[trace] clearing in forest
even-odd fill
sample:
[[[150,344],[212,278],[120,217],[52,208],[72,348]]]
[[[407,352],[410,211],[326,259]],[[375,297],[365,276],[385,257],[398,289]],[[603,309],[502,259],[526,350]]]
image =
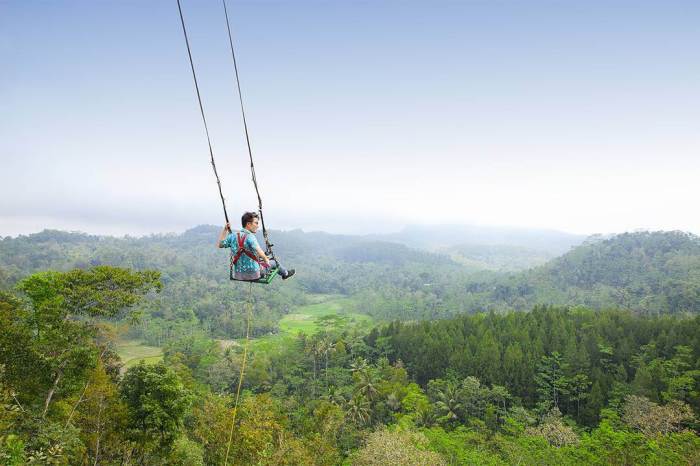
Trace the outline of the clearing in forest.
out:
[[[117,352],[124,364],[125,369],[136,365],[140,362],[143,361],[149,364],[157,363],[163,359],[162,348],[144,345],[137,341],[133,340],[122,340],[117,343]]]
[[[280,333],[250,340],[254,350],[266,352],[274,349],[284,340],[288,340],[300,333],[310,335],[324,330],[341,329],[346,327],[369,326],[373,325],[373,320],[370,316],[357,312],[355,301],[350,298],[342,298],[335,297],[322,302],[299,307],[294,312],[283,317],[279,323]]]

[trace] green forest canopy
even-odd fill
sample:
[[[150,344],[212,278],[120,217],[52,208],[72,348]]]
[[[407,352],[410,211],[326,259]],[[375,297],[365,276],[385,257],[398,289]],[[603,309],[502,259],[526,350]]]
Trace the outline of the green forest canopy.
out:
[[[253,337],[277,332],[280,318],[301,306],[341,294],[343,303],[382,322],[370,331],[338,316],[309,325],[312,334],[292,334],[252,348],[243,384],[244,396],[230,446],[232,410],[243,354],[236,341],[245,331],[244,289],[228,282],[226,253],[213,247],[217,228],[201,226],[179,235],[121,239],[51,231],[0,241],[0,362],[0,458],[5,463],[224,464],[227,454],[234,464],[508,464],[697,464],[700,460],[697,416],[700,404],[699,238],[679,232],[636,233],[590,240],[544,265],[520,272],[503,273],[475,268],[524,258],[522,248],[471,246],[461,251],[479,260],[466,266],[446,256],[372,238],[334,236],[320,233],[275,232],[280,257],[301,271],[293,281],[257,288]],[[127,336],[163,348],[163,362],[124,368],[114,346],[125,327]],[[232,342],[224,347],[213,337]]]
[[[130,367],[122,377],[119,359],[114,352],[111,320],[132,312],[140,301],[161,289],[158,273],[99,266],[65,272],[39,272],[21,280],[16,295],[0,293],[0,458],[6,464],[225,464],[322,464],[514,464],[696,464],[700,458],[697,414],[700,402],[700,317],[634,315],[629,311],[538,307],[528,313],[476,314],[433,322],[392,323],[365,334],[344,326],[327,325],[317,333],[282,341],[273,352],[253,352],[250,357],[237,424],[232,426],[233,397],[243,356],[238,346],[225,348],[203,335],[180,335],[166,344],[163,363]]]

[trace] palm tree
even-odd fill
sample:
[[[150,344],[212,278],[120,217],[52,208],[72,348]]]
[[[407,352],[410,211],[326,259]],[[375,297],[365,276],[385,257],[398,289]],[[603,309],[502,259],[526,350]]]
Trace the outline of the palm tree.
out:
[[[364,425],[369,422],[371,414],[369,401],[362,395],[356,395],[347,402],[346,413],[347,418],[354,423],[358,425]]]
[[[459,416],[458,413],[462,406],[458,399],[458,390],[456,385],[452,383],[448,383],[444,389],[437,392],[437,400],[435,405],[441,415],[441,418],[449,423],[458,420]]]
[[[357,386],[356,388],[358,392],[365,396],[368,400],[372,401],[378,394],[376,374],[371,367],[364,367],[364,368],[355,372],[354,376],[356,380]]]
[[[346,400],[342,393],[334,386],[329,386],[326,394],[321,396],[321,399],[329,402],[337,406],[340,406],[346,402]]]
[[[323,346],[322,345],[323,353],[325,360],[325,372],[326,384],[328,381],[328,375],[329,355],[336,351],[336,343],[328,339],[322,340]]]
[[[368,364],[367,365],[367,360],[363,358],[356,358],[351,364],[351,370],[353,373],[366,369]]]
[[[434,411],[429,407],[424,408],[426,409],[420,409],[416,412],[415,417],[415,422],[417,426],[430,427],[434,425],[436,420]]]
[[[315,396],[316,382],[317,381],[318,363],[323,350],[323,341],[318,341],[309,339],[306,344],[305,352],[311,356],[313,365],[313,377],[312,392],[312,396]]]

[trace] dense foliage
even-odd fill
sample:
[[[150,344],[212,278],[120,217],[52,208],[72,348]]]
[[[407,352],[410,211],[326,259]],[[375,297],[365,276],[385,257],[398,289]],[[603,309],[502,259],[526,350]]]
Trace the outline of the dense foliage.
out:
[[[151,269],[160,270],[165,292],[140,304],[143,317],[139,325],[132,328],[131,337],[146,340],[150,345],[161,346],[176,335],[193,334],[203,329],[210,336],[222,338],[236,338],[244,335],[243,317],[248,288],[230,283],[228,276],[228,251],[216,248],[217,227],[202,226],[190,230],[181,235],[162,235],[139,238],[116,238],[52,231],[0,240],[0,289],[9,289],[25,275],[47,269],[64,271],[106,264],[140,270]],[[277,255],[288,266],[299,270],[294,279],[283,284],[278,279],[269,286],[256,287],[256,318],[252,332],[254,336],[276,331],[279,318],[295,306],[308,302],[309,294],[336,293],[351,295],[377,286],[383,289],[421,290],[426,282],[438,277],[430,269],[436,261],[453,276],[464,275],[463,267],[442,256],[410,249],[398,244],[369,241],[362,238],[293,231],[273,233]],[[447,283],[448,277],[441,277]]]
[[[658,403],[677,398],[700,409],[698,395],[700,371],[700,316],[689,319],[640,317],[624,311],[593,311],[585,309],[552,308],[540,306],[527,313],[489,314],[466,315],[447,320],[406,324],[395,322],[370,334],[368,340],[375,345],[380,342],[392,349],[387,355],[391,361],[401,361],[420,384],[425,384],[434,379],[449,377],[460,379],[477,373],[482,383],[505,387],[526,406],[545,411],[555,408],[584,425],[593,425],[598,422],[601,409],[610,404],[619,405],[625,396],[634,392]]]
[[[201,226],[180,235],[117,239],[51,231],[0,242],[0,352],[0,461],[4,464],[388,464],[695,464],[700,462],[697,416],[700,400],[700,240],[679,232],[626,234],[607,239],[595,238],[542,266],[522,272],[504,274],[475,268],[509,270],[542,258],[526,246],[464,245],[436,254],[377,239],[299,232],[275,232],[278,255],[300,271],[293,281],[256,288],[252,337],[277,332],[280,316],[331,293],[351,297],[353,309],[389,322],[369,332],[341,318],[319,320],[317,333],[280,339],[275,346],[254,346],[247,356],[244,379],[242,342],[232,341],[245,334],[247,288],[228,283],[226,252],[215,248],[216,228]],[[124,336],[164,348],[164,363],[124,368],[114,346]],[[244,393],[237,410],[233,399],[240,381]]]
[[[605,240],[597,240],[593,238],[581,246],[541,267],[503,281],[490,297],[494,301],[518,307],[518,303],[531,305],[537,303],[580,304],[597,308],[611,306],[652,314],[692,312],[700,312],[700,238],[692,234],[680,232],[641,232],[621,234]]]
[[[483,243],[463,244],[444,250],[445,256],[367,237],[306,233],[298,231],[272,232],[279,258],[299,271],[292,281],[256,288],[256,318],[251,333],[256,336],[277,332],[279,318],[317,294],[339,294],[354,297],[360,310],[381,320],[446,318],[467,312],[517,310],[527,310],[538,304],[581,305],[595,309],[615,307],[650,314],[697,312],[700,308],[700,239],[687,233],[669,232],[623,234],[607,239],[595,238],[538,268],[516,273],[505,273],[487,269],[510,270],[519,264],[540,262],[555,249],[576,243],[578,238],[552,236],[552,250],[528,237],[498,236],[512,245],[483,244],[485,239],[466,231],[465,235]],[[67,270],[104,264],[161,271],[165,293],[141,303],[142,318],[139,325],[131,327],[130,336],[160,347],[178,335],[202,332],[214,338],[234,339],[244,335],[243,318],[247,289],[228,282],[227,252],[216,248],[217,227],[199,226],[179,235],[161,235],[139,238],[112,238],[54,231],[0,240],[0,288],[9,289],[22,277],[40,270]],[[417,244],[444,240],[443,235],[419,230],[414,233]],[[411,232],[404,232],[395,239],[408,242]],[[439,249],[440,243],[426,244]]]
[[[124,369],[114,351],[115,332],[126,314],[137,320],[139,303],[161,289],[158,273],[98,266],[64,272],[40,272],[19,280],[13,292],[0,295],[0,460],[5,464],[162,464],[185,465],[257,464],[268,465],[409,464],[696,464],[700,459],[697,413],[700,406],[700,318],[641,316],[625,311],[537,307],[529,313],[481,314],[433,322],[391,323],[367,333],[341,319],[324,319],[316,333],[282,340],[273,348],[251,347],[242,381],[243,345],[223,346],[200,332],[172,336],[165,347],[165,362]],[[244,390],[239,406],[233,403],[239,382]]]

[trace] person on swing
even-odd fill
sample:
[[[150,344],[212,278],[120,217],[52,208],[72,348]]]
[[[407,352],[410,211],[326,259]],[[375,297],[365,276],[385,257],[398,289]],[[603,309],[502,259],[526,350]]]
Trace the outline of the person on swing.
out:
[[[255,212],[245,212],[241,219],[242,229],[234,233],[227,222],[220,234],[218,242],[218,248],[232,248],[232,260],[235,260],[234,271],[234,280],[254,281],[259,279],[270,271],[273,267],[278,267],[280,276],[285,280],[289,278],[295,274],[295,269],[288,270],[283,267],[274,259],[270,259],[260,247],[255,234],[259,227],[259,215]]]

